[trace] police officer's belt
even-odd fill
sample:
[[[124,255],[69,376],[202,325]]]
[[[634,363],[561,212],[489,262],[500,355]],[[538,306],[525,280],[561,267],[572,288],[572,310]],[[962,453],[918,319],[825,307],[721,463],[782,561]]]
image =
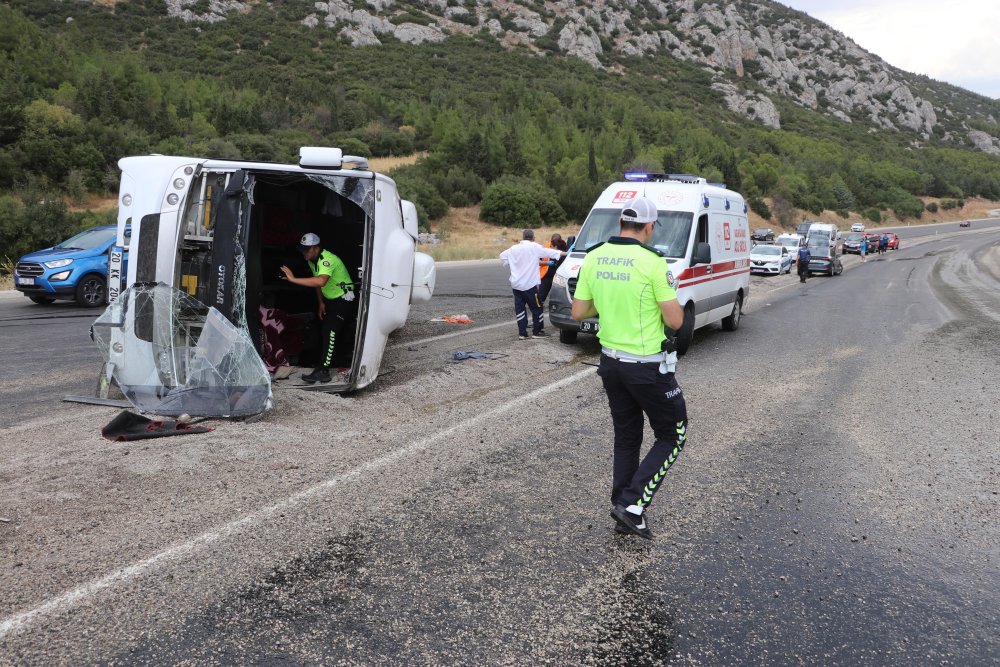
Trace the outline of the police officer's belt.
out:
[[[616,360],[628,363],[659,363],[664,361],[664,353],[659,353],[651,355],[636,355],[608,348],[602,347],[602,353],[607,356]]]

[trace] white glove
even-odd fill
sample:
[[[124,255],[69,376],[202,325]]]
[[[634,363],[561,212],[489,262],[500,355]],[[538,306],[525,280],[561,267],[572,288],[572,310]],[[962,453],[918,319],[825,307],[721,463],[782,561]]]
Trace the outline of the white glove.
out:
[[[355,299],[355,295],[353,291],[346,291],[342,296],[343,301],[351,302]]]

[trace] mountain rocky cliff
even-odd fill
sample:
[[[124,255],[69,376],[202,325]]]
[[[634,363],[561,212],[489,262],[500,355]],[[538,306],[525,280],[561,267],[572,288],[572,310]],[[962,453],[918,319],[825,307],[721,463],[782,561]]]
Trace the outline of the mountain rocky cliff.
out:
[[[483,0],[427,0],[419,2],[329,0],[324,2],[303,2],[301,24],[310,29],[332,31],[352,46],[379,45],[389,38],[406,43],[434,42],[456,33],[475,34],[485,30],[508,47],[522,46],[544,57],[561,54],[581,59],[596,68],[623,70],[623,57],[672,57],[697,64],[712,75],[713,86],[731,110],[769,127],[780,128],[782,119],[776,99],[784,98],[847,123],[865,123],[874,131],[891,130],[912,133],[915,145],[933,137],[1000,156],[1000,139],[995,131],[997,103],[963,89],[899,70],[862,48],[841,33],[803,13],[768,0],[719,1],[707,0],[628,0],[487,2]],[[220,22],[233,12],[253,11],[253,1],[226,0],[165,0],[169,14],[187,21]]]

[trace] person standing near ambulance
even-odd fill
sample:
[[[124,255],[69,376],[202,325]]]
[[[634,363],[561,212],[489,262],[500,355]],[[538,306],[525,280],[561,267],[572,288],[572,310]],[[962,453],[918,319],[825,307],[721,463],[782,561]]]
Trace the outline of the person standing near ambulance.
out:
[[[547,258],[540,260],[540,278],[539,293],[540,301],[544,303],[551,289],[555,273],[561,263],[561,260],[553,260]],[[568,246],[567,242],[563,240],[560,234],[556,233],[551,236],[549,243],[545,243],[545,248],[568,251]]]
[[[330,251],[322,249],[320,237],[312,232],[303,235],[298,246],[304,257],[312,273],[312,277],[304,278],[296,277],[286,265],[280,267],[285,279],[295,284],[315,288],[318,300],[318,315],[322,322],[320,338],[321,344],[321,356],[319,364],[312,373],[302,376],[302,380],[308,383],[327,383],[331,381],[331,368],[336,337],[346,320],[347,304],[355,299],[352,281],[344,263]]]
[[[649,198],[639,197],[625,202],[620,213],[620,235],[591,248],[582,264],[572,306],[572,317],[577,321],[600,316],[598,336],[603,348],[598,372],[607,394],[614,430],[614,454],[611,517],[617,521],[616,531],[653,538],[645,513],[666,474],[685,446],[687,431],[686,402],[674,376],[677,355],[663,325],[679,331],[685,315],[667,278],[667,267],[660,253],[649,245],[657,219],[657,207]],[[656,437],[647,455],[640,461],[645,413]]]
[[[528,340],[528,335],[526,306],[532,313],[532,338],[541,338],[549,336],[543,329],[542,306],[539,290],[540,281],[539,266],[539,259],[558,259],[566,255],[565,251],[546,248],[536,242],[533,229],[525,229],[522,233],[522,241],[499,254],[502,265],[509,268],[511,286],[513,291],[516,319],[520,340]]]

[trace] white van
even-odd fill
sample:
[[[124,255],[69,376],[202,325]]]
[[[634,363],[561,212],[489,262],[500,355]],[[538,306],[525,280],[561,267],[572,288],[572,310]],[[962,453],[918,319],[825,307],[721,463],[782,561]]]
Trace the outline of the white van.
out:
[[[376,380],[389,333],[405,325],[411,303],[430,300],[436,280],[433,258],[416,250],[418,223],[415,205],[399,198],[394,180],[369,170],[367,159],[343,155],[339,148],[302,147],[298,165],[157,155],[122,158],[118,221],[118,247],[111,250],[110,263],[118,268],[126,229],[130,230],[128,262],[121,282],[109,281],[110,300],[126,287],[162,283],[214,308],[250,337],[264,361],[282,342],[269,337],[268,324],[276,322],[276,330],[296,328],[300,333],[284,352],[284,366],[308,368],[317,363],[319,352],[316,291],[283,281],[280,266],[288,265],[299,277],[311,275],[296,244],[305,232],[318,233],[323,247],[337,255],[348,268],[357,297],[337,340],[332,366],[341,369],[328,384],[310,385],[315,389],[340,392],[361,388]],[[141,333],[115,342],[110,371],[122,386],[144,382],[156,372],[165,386],[177,386],[182,367],[164,369],[165,360]],[[155,312],[155,318],[174,320],[177,314]]]
[[[783,233],[778,236],[775,241],[775,245],[784,246],[792,257],[792,263],[797,263],[797,257],[798,249],[806,245],[805,237],[796,233]]]
[[[634,197],[645,196],[657,204],[658,222],[650,244],[663,254],[668,275],[677,292],[679,304],[685,309],[684,325],[677,333],[678,354],[684,354],[690,345],[694,329],[720,321],[724,329],[732,331],[738,327],[744,302],[750,294],[749,228],[746,203],[741,195],[718,184],[709,184],[705,179],[685,174],[625,174],[625,181],[612,184],[600,196],[583,224],[569,255],[556,272],[550,294],[549,321],[560,330],[560,340],[565,343],[575,343],[578,332],[597,333],[600,324],[595,318],[579,322],[571,318],[570,309],[579,269],[588,249],[619,233],[619,218],[622,205]]]

